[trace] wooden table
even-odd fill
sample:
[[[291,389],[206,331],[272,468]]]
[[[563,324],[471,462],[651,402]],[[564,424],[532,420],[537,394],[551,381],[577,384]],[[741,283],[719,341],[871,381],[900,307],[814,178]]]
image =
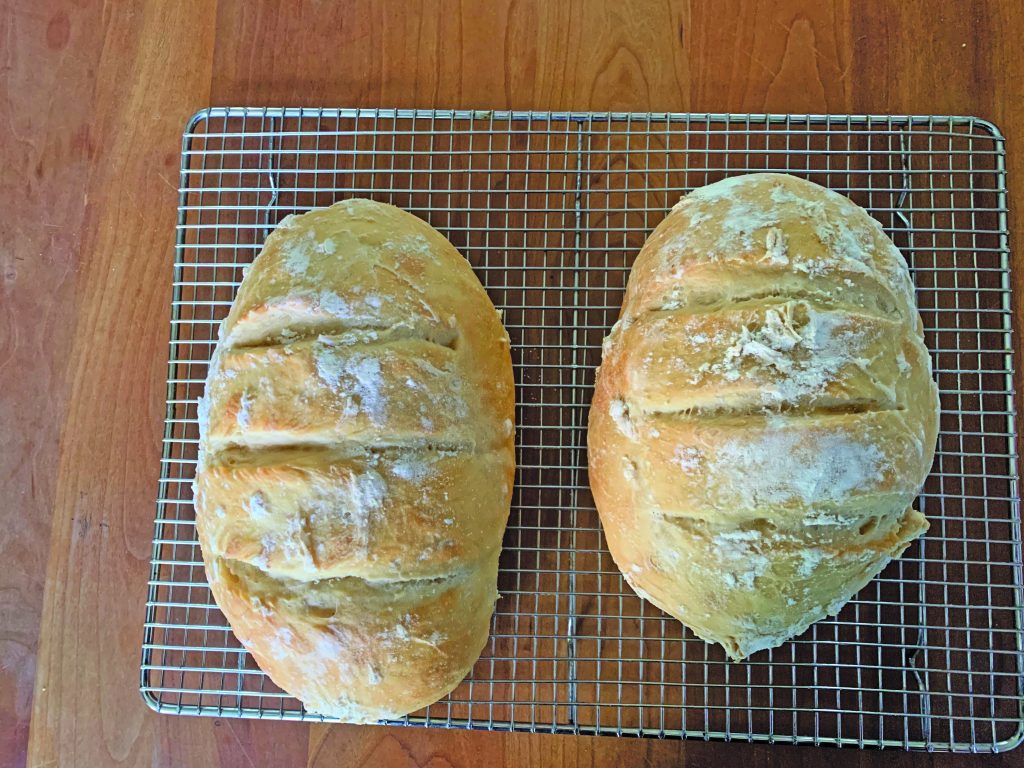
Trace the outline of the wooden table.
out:
[[[137,694],[139,648],[161,433],[180,133],[188,116],[204,105],[392,106],[617,110],[739,111],[974,114],[993,120],[1008,136],[1012,232],[1024,232],[1016,201],[1024,199],[1023,13],[1018,2],[920,2],[816,0],[690,2],[549,0],[265,3],[237,0],[99,4],[88,0],[7,0],[0,11],[0,92],[3,98],[0,255],[0,472],[6,501],[0,509],[0,764],[17,766],[198,765],[240,766],[343,765],[393,766],[568,765],[953,765],[982,762],[977,758],[795,748],[252,722],[159,716],[147,710]],[[1019,753],[983,759],[989,765],[1017,765]]]

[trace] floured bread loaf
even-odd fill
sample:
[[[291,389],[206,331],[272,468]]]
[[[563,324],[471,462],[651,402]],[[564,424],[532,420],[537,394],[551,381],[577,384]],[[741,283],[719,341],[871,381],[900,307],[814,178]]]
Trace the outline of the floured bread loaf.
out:
[[[486,642],[496,596],[498,554],[509,510],[514,469],[513,437],[514,399],[509,340],[497,313],[467,262],[443,236],[404,210],[367,200],[351,200],[282,221],[245,277],[222,329],[200,406],[200,455],[195,487],[198,532],[211,590],[239,639],[274,681],[314,711],[357,723],[401,716],[443,697],[465,677]]]
[[[621,315],[605,342],[589,423],[590,481],[613,558],[635,591],[738,659],[784,642],[826,615],[832,615],[929,525],[911,506],[931,466],[936,440],[938,400],[906,262],[875,220],[847,198],[796,177],[767,173],[731,178],[687,194],[650,236],[632,268]]]

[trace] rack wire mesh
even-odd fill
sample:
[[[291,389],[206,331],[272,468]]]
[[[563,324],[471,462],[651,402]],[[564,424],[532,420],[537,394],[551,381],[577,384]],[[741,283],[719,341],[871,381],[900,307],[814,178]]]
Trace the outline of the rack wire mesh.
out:
[[[316,720],[261,672],[231,633],[208,591],[195,536],[191,489],[197,442],[196,408],[216,334],[242,275],[271,229],[286,215],[355,195],[392,202],[431,222],[467,256],[503,316],[512,340],[517,389],[517,480],[504,549],[491,640],[470,675],[450,696],[400,722],[432,726],[982,751],[1012,749],[1024,735],[1021,530],[1018,500],[1003,137],[990,123],[969,117],[919,117],[541,113],[217,108],[201,111],[188,123],[183,142],[165,433],[141,671],[142,696],[156,710],[183,714]],[[847,194],[879,220],[910,260],[942,400],[941,433],[933,470],[919,501],[933,524],[929,533],[843,609],[790,643],[736,664],[630,592],[605,547],[587,479],[584,426],[602,339],[617,315],[631,262],[647,235],[682,193],[732,174],[762,170],[786,170]]]

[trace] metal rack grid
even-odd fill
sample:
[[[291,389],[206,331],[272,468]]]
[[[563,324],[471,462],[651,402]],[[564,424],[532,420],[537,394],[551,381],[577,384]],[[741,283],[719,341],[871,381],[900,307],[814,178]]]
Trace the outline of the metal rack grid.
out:
[[[1002,750],[1018,745],[1024,732],[1021,533],[1017,484],[1003,138],[993,125],[974,118],[930,117],[532,113],[389,110],[215,109],[198,113],[184,134],[164,444],[141,672],[143,698],[159,712],[322,721],[273,685],[235,640],[207,589],[194,529],[191,486],[196,450],[196,407],[217,330],[244,270],[275,223],[287,214],[357,195],[395,203],[428,220],[466,255],[503,315],[512,340],[517,387],[517,481],[504,550],[491,640],[469,677],[450,696],[401,722],[435,726],[963,750]],[[792,172],[847,194],[877,217],[910,260],[942,399],[941,433],[935,465],[919,502],[932,521],[931,531],[841,611],[780,648],[735,664],[630,592],[606,550],[588,485],[585,449],[586,415],[602,340],[617,314],[631,261],[646,236],[683,192],[736,173],[770,169]]]

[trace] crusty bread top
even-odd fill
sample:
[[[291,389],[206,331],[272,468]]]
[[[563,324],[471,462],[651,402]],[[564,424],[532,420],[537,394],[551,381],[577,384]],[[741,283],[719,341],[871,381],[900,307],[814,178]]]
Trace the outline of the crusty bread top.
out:
[[[938,398],[905,260],[874,219],[844,196],[792,176],[766,173],[731,178],[694,191],[682,199],[649,237],[632,268],[619,320],[606,339],[591,412],[588,439],[591,484],[614,559],[636,590],[738,658],[780,642],[838,607],[928,525],[920,514],[908,509],[930,469],[937,432]]]
[[[838,305],[884,317],[891,317],[920,328],[911,281],[904,258],[876,221],[845,196],[805,180],[784,174],[762,173],[733,177],[695,190],[681,199],[650,236],[633,266],[621,317],[633,317],[650,310],[690,309],[695,312],[771,298],[807,299],[822,307]]]
[[[239,637],[274,680],[318,712],[361,721],[402,715],[445,695],[466,673],[485,642],[495,596],[497,556],[509,508],[513,470],[514,397],[509,342],[499,317],[468,263],[443,236],[419,219],[392,206],[367,200],[350,200],[284,220],[270,236],[245,277],[223,326],[200,407],[200,457],[196,483],[197,525],[213,592]]]

